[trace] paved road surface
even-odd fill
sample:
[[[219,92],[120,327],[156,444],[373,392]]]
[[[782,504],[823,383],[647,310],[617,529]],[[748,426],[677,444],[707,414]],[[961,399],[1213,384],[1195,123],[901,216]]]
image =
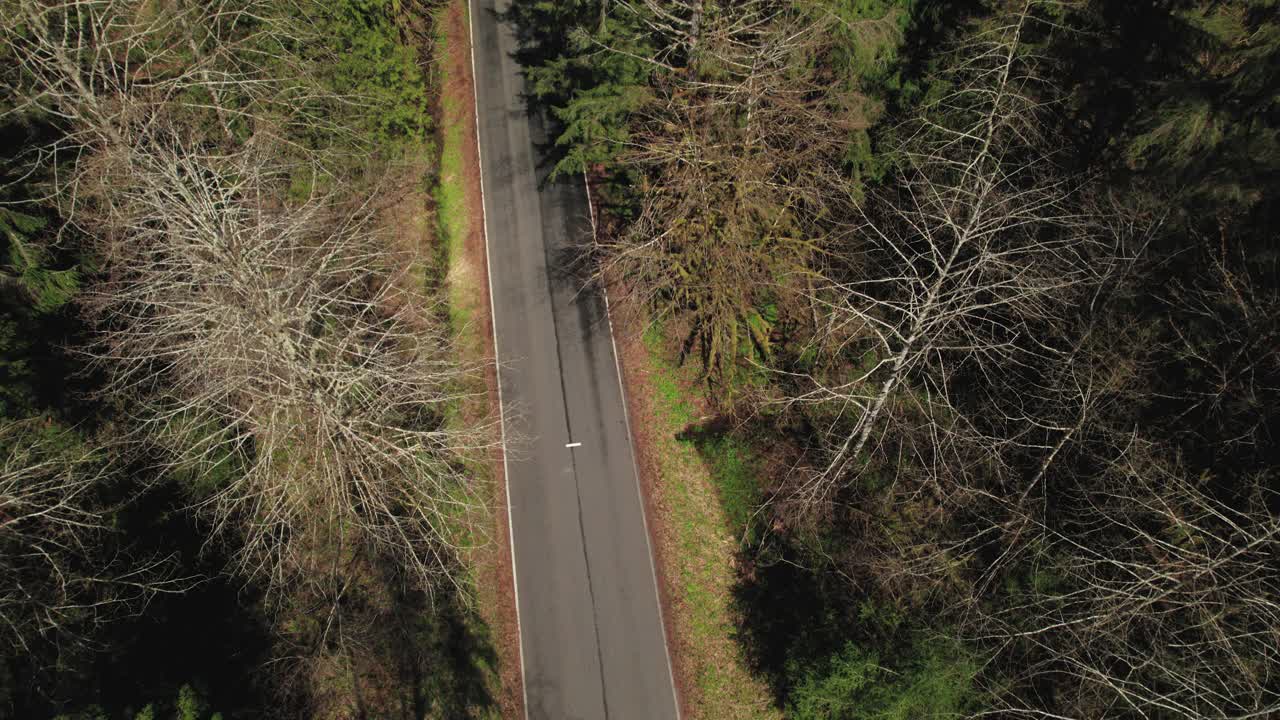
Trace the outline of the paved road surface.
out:
[[[471,0],[485,212],[503,405],[517,416],[506,425],[508,437],[523,437],[508,457],[508,483],[527,713],[532,720],[611,719],[663,720],[677,715],[654,575],[609,327],[600,296],[582,292],[562,271],[570,244],[583,241],[590,228],[582,182],[539,186],[546,173],[534,144],[546,141],[541,123],[526,112],[521,74],[510,54],[516,49],[512,29],[495,16],[510,0]]]

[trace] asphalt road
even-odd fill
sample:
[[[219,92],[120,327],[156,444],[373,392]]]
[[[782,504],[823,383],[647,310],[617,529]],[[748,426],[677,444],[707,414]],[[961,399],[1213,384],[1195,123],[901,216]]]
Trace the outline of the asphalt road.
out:
[[[509,414],[507,476],[527,715],[534,720],[609,719],[661,720],[678,717],[646,527],[611,334],[602,297],[581,290],[564,269],[591,230],[582,180],[540,186],[547,171],[535,146],[546,142],[543,124],[525,110],[523,79],[512,56],[516,46],[513,31],[496,16],[511,0],[470,0],[487,239],[501,394]]]

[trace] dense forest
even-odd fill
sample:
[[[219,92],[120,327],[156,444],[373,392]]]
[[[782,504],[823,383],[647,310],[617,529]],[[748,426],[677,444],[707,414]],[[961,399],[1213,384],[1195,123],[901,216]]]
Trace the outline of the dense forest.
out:
[[[737,642],[788,718],[1259,718],[1280,715],[1280,512],[1277,431],[1280,393],[1280,247],[1274,234],[1279,147],[1280,7],[1272,0],[970,0],[588,0],[517,3],[512,8],[533,99],[561,128],[546,158],[560,174],[587,174],[606,215],[587,274],[645,311],[664,348],[697,371],[715,417],[687,428],[686,436],[731,438],[754,457],[754,486],[721,498],[736,505]]]
[[[511,0],[531,102],[556,129],[543,158],[555,176],[586,177],[602,217],[578,270],[646,320],[652,349],[695,375],[699,407],[680,431],[715,465],[732,453],[735,483],[720,494],[733,538],[733,643],[769,694],[769,710],[797,720],[956,718],[1263,718],[1280,716],[1280,251],[1275,229],[1280,160],[1280,2],[1273,0]],[[442,0],[0,0],[0,698],[0,717],[99,720],[496,716],[494,650],[476,611],[466,549],[485,542],[496,408],[486,414],[485,360],[461,346],[440,237],[419,246],[392,227],[396,204],[437,193],[442,81],[433,70]],[[755,713],[701,703],[696,718],[755,718]]]
[[[425,250],[387,222],[396,203],[432,197],[440,81],[433,71],[440,3],[399,1],[181,0],[7,0],[0,4],[0,121],[3,125],[0,218],[4,247],[0,304],[0,717],[90,719],[408,716],[459,717],[488,702],[491,682],[468,661],[483,652],[459,549],[470,545],[485,491],[472,468],[495,442],[490,421],[459,409],[475,391],[480,363],[457,351],[440,280],[442,259],[427,228]]]

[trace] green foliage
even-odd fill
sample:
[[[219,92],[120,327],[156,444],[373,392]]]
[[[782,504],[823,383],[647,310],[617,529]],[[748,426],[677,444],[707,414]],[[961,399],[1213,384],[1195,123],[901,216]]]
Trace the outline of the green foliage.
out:
[[[1172,16],[1187,43],[1177,50],[1178,75],[1162,79],[1154,104],[1145,108],[1134,124],[1135,133],[1125,151],[1130,165],[1187,187],[1193,195],[1212,201],[1246,205],[1258,202],[1274,180],[1273,171],[1280,163],[1280,132],[1275,121],[1280,107],[1280,96],[1275,91],[1275,68],[1280,61],[1280,28],[1273,2],[1201,2]]]
[[[34,390],[32,386],[34,375],[29,364],[31,345],[18,320],[8,313],[0,314],[0,415],[7,419],[23,417],[30,412],[34,402]]]
[[[354,96],[362,106],[361,125],[377,142],[425,141],[432,128],[429,105],[430,97],[414,50],[402,40],[394,17],[398,3],[393,0],[334,0],[320,4],[320,25],[336,63],[324,70],[332,89],[341,94]]]
[[[846,644],[842,650],[819,662],[806,665],[791,663],[788,667],[789,680],[792,687],[788,715],[795,720],[922,720],[964,717],[973,706],[974,694],[972,684],[978,668],[955,642],[940,640],[924,640],[907,649],[907,660],[894,669],[883,665],[879,656],[852,643]]]
[[[843,89],[841,95],[855,100],[852,112],[866,119],[865,127],[854,130],[844,159],[852,176],[858,180],[878,177],[882,171],[881,162],[874,151],[871,133],[875,121],[884,110],[882,97],[901,88],[902,70],[897,60],[904,36],[915,15],[917,0],[823,0],[814,5],[813,12],[832,12],[840,21],[832,26],[836,38],[829,46],[830,50],[815,62],[821,62],[832,78],[834,86]]]
[[[178,462],[170,470],[170,476],[196,499],[207,498],[223,488],[245,472],[246,454],[250,449],[243,443],[233,441],[238,429],[232,426],[212,428],[208,422],[188,412],[176,411],[156,437],[159,442],[181,451]]]
[[[32,242],[32,236],[46,226],[47,222],[44,218],[0,207],[0,231],[6,242],[6,274],[24,290],[31,300],[35,309],[40,312],[52,312],[69,302],[79,288],[79,271],[75,268],[57,270],[49,268],[50,260],[48,253]]]
[[[223,720],[222,713],[211,712],[205,699],[195,688],[187,683],[180,687],[176,698],[172,702],[148,703],[135,713],[119,715],[121,720]],[[114,720],[114,716],[98,705],[92,705],[82,710],[57,716],[53,720]]]
[[[35,232],[45,227],[46,223],[44,219],[5,208],[0,208],[0,230],[11,243],[16,239],[25,239]]]
[[[792,669],[793,681],[792,700],[790,705],[791,717],[801,720],[835,720],[855,717],[854,713],[859,710],[861,696],[872,687],[884,672],[873,655],[862,651],[850,643],[841,653],[830,658],[826,662],[802,669],[793,665]]]
[[[99,706],[93,705],[79,711],[68,714],[62,714],[54,717],[54,720],[112,720],[109,714]]]
[[[762,310],[767,300],[766,291],[780,279],[800,274],[814,248],[798,226],[793,209],[762,184],[750,183],[757,190],[748,192],[742,178],[688,178],[666,177],[661,180],[678,190],[689,190],[701,181],[704,194],[687,196],[680,204],[667,204],[665,197],[649,213],[668,220],[665,241],[637,258],[630,274],[658,291],[653,297],[660,313],[681,316],[691,323],[685,346],[698,348],[703,366],[717,379],[729,383],[734,380],[738,359],[756,354],[766,358],[771,345],[772,322]]]
[[[760,494],[757,461],[749,447],[732,436],[720,436],[699,444],[699,451],[710,467],[712,479],[716,486],[717,494],[734,533],[739,534],[752,529],[752,517],[760,502]]]
[[[176,720],[215,720],[221,720],[221,713],[210,713],[207,704],[199,693],[189,685],[183,685],[180,689],[176,704]]]
[[[902,610],[895,605],[864,598],[858,606],[857,613],[858,620],[861,625],[870,635],[884,638],[893,637],[903,625],[905,618]]]
[[[837,75],[846,81],[862,85],[880,78],[892,69],[892,62],[896,58],[903,34],[909,25],[917,0],[826,0],[818,5],[832,12],[841,20],[836,31],[843,41],[837,44],[835,52],[825,58]]]
[[[1051,49],[1062,62],[1059,83],[1070,90],[1074,114],[1067,122],[1079,133],[1079,149],[1085,160],[1107,164],[1181,197],[1179,206],[1193,222],[1212,227],[1222,220],[1255,222],[1242,214],[1258,209],[1274,191],[1280,160],[1280,98],[1275,91],[1276,66],[1280,61],[1280,8],[1269,0],[1191,0],[1175,3],[1111,3],[1094,0],[1069,19],[1088,33],[1059,36]]]
[[[577,0],[570,2],[514,2],[507,16],[521,28],[524,38],[519,60],[525,65],[531,96],[549,108],[561,127],[555,143],[562,153],[555,166],[554,175],[577,173],[614,162],[631,136],[630,116],[650,101],[649,79],[658,66],[643,59],[653,54],[646,28],[635,15],[615,11],[601,19],[602,0]]]
[[[631,137],[627,123],[630,114],[643,106],[651,97],[650,91],[644,85],[605,84],[582,91],[575,95],[564,105],[553,109],[555,116],[564,125],[555,143],[564,150],[564,156],[558,160],[553,175],[576,174],[613,163]]]

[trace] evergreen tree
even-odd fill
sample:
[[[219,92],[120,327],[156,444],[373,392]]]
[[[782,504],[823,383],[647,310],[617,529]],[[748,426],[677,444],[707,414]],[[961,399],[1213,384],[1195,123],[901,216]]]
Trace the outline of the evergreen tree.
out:
[[[795,720],[957,720],[966,716],[974,706],[975,693],[971,685],[978,668],[958,645],[949,641],[923,640],[895,650],[893,660],[882,658],[851,643],[823,661],[806,665],[793,663],[789,666],[791,691],[788,716]]]
[[[527,2],[516,0],[505,18],[521,30],[522,47],[518,56],[525,69],[531,96],[548,110],[558,125],[556,138],[557,160],[553,174],[578,173],[613,163],[631,137],[630,119],[651,97],[649,82],[652,74],[664,72],[663,64],[654,60],[654,43],[640,13],[629,6],[612,5],[610,0],[574,0],[570,2]]]

